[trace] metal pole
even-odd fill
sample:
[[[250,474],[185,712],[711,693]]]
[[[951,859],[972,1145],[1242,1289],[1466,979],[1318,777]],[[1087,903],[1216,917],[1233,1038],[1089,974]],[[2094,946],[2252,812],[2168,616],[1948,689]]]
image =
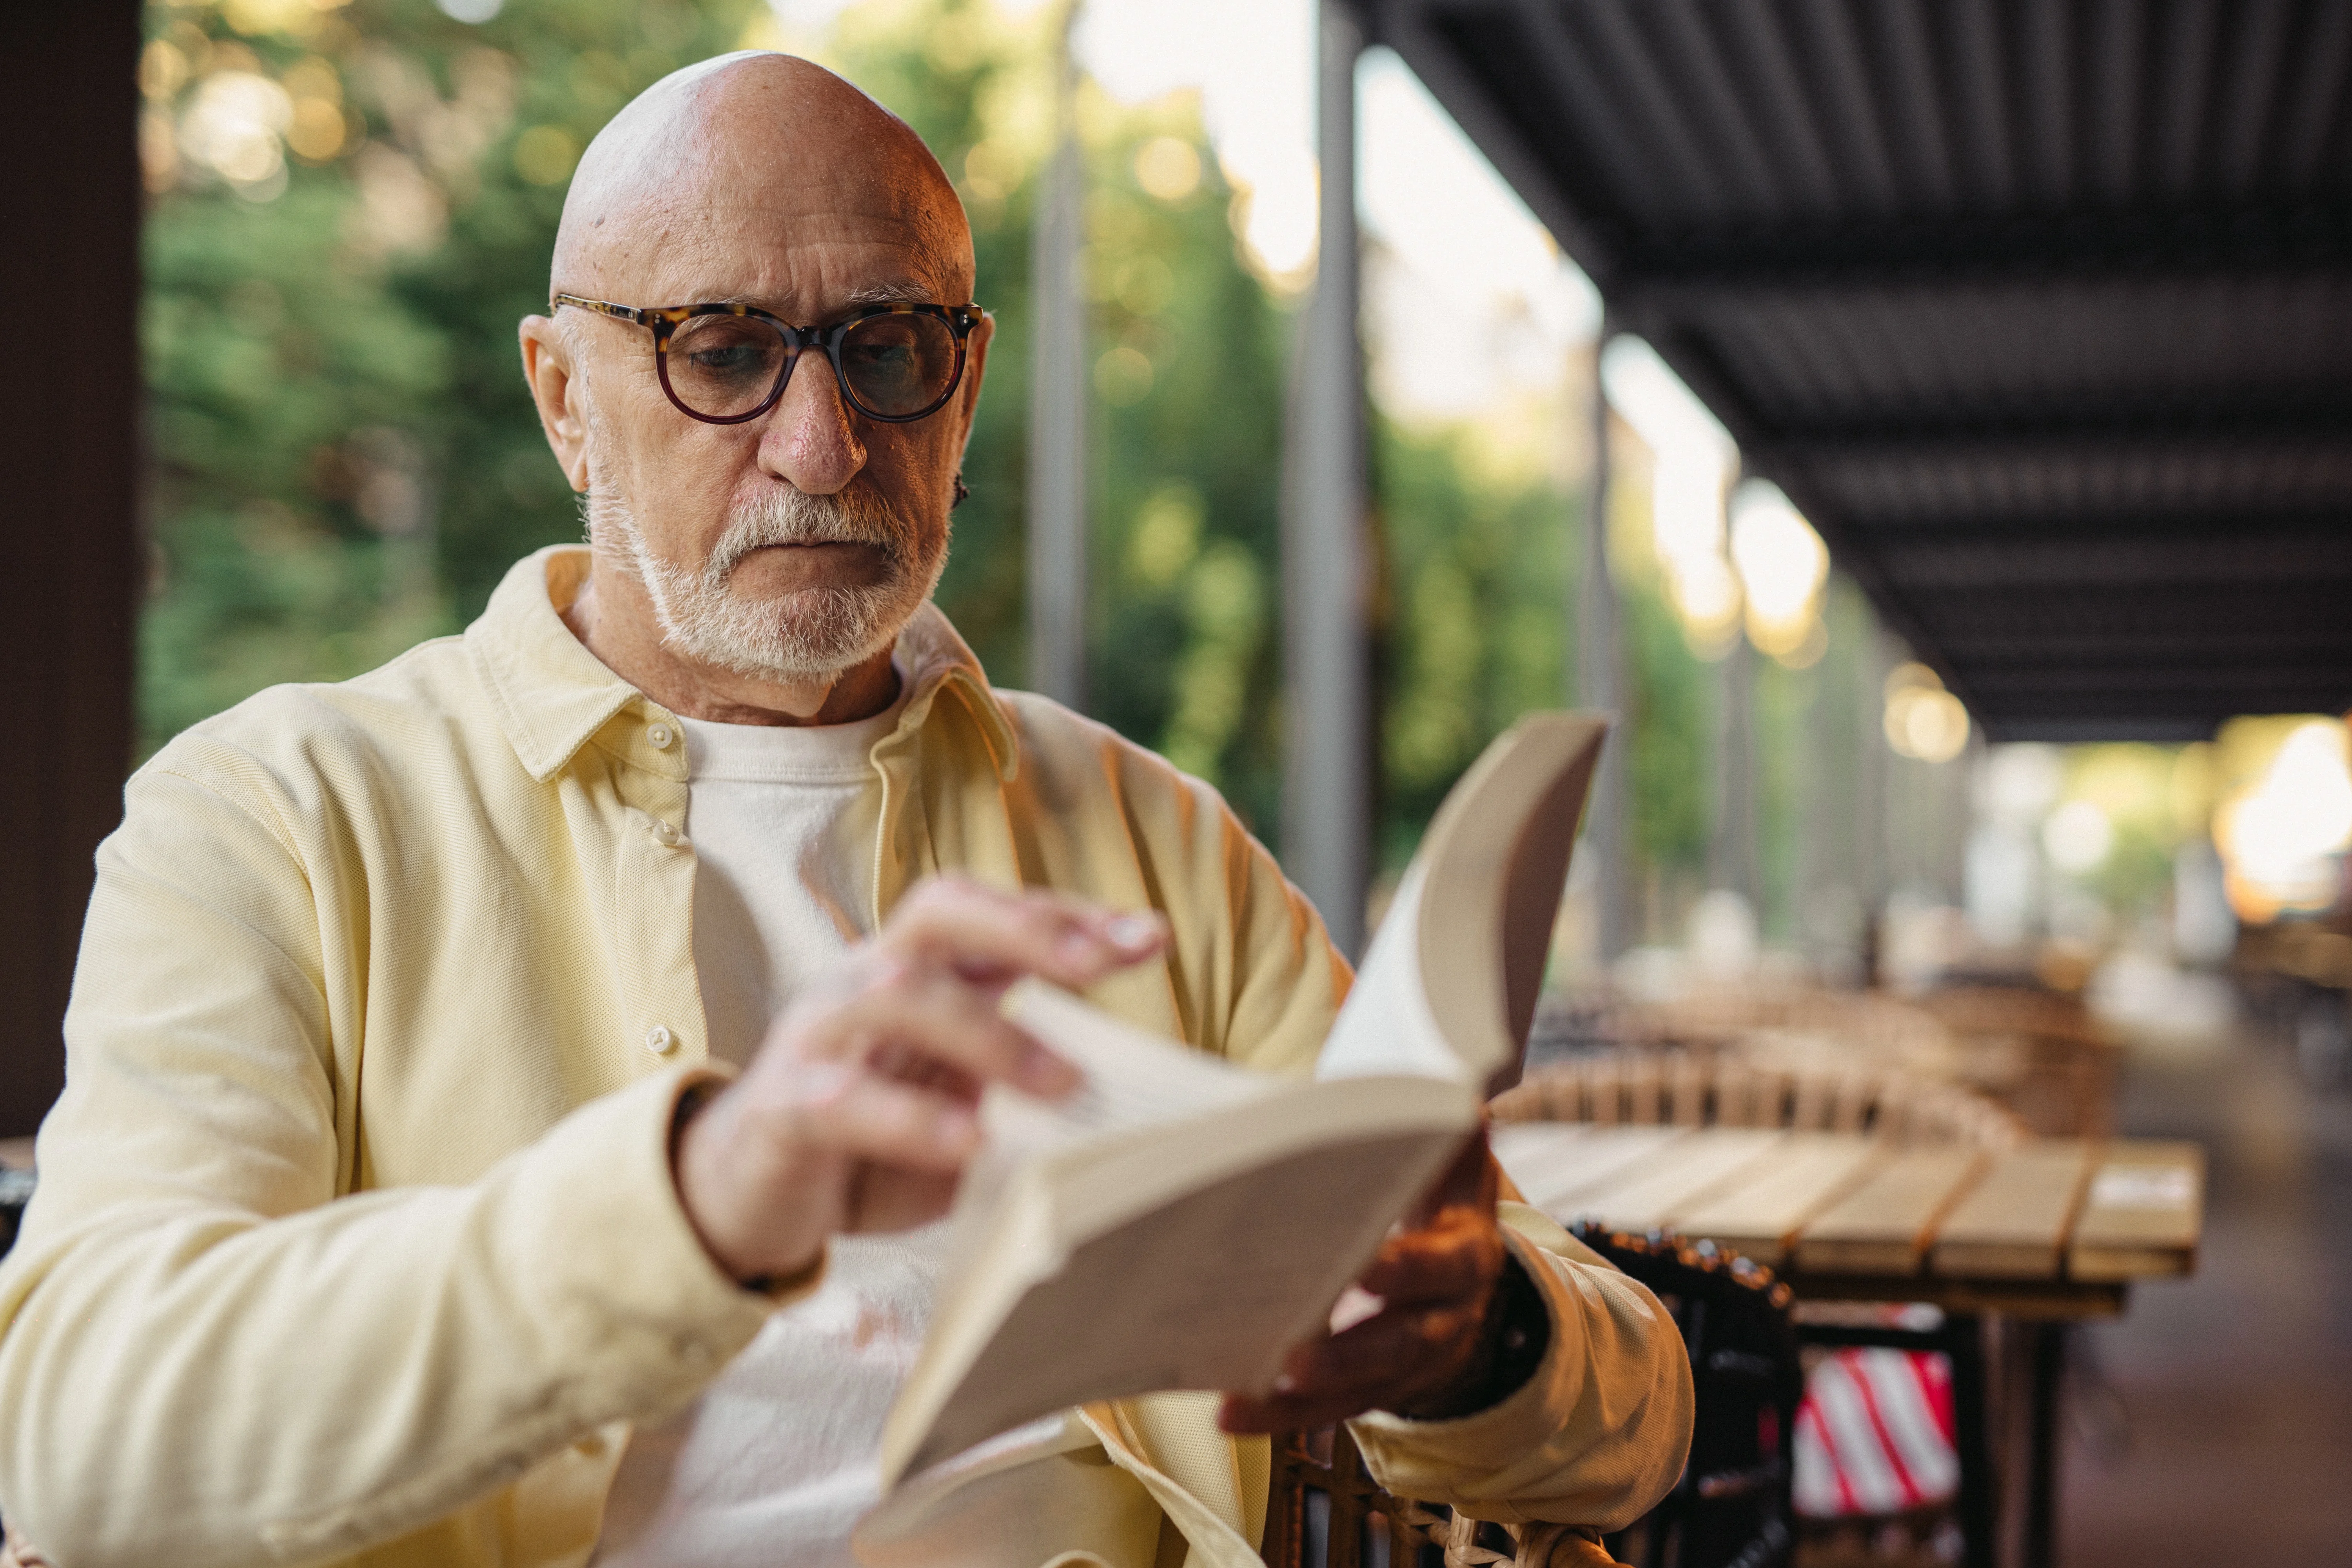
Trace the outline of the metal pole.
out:
[[[1851,715],[1837,678],[1846,652],[1840,636],[1805,676],[1810,691],[1804,717],[1805,745],[1799,770],[1802,789],[1801,843],[1795,914],[1803,951],[1826,977],[1844,977],[1854,953],[1847,950],[1851,933],[1832,922],[1849,897],[1859,906],[1852,845],[1845,841],[1844,828],[1853,819],[1855,783],[1852,769],[1835,763],[1845,745]],[[1832,605],[1826,598],[1822,607],[1824,635],[1830,635]]]
[[[1600,378],[1601,353],[1612,332],[1605,317],[1595,337],[1591,390],[1591,468],[1580,542],[1581,561],[1576,611],[1578,696],[1585,708],[1616,714],[1617,720],[1601,757],[1586,822],[1584,852],[1593,857],[1597,955],[1603,964],[1613,963],[1632,943],[1626,767],[1633,735],[1626,720],[1618,605],[1607,541],[1612,471],[1609,406]]]
[[[1872,987],[1880,983],[1884,915],[1893,880],[1889,868],[1889,822],[1893,763],[1884,730],[1885,682],[1891,667],[1884,633],[1866,601],[1858,602],[1862,646],[1856,661],[1853,697],[1857,709],[1856,808],[1853,817],[1855,883],[1863,917],[1863,984]]]
[[[1087,505],[1086,439],[1087,326],[1081,258],[1084,242],[1085,171],[1076,122],[1077,65],[1071,45],[1079,0],[1066,0],[1060,20],[1055,67],[1056,144],[1043,175],[1033,234],[1032,304],[1034,318],[1029,442],[1028,509],[1029,683],[1034,690],[1077,710],[1086,704]]]
[[[1735,635],[1732,646],[1717,665],[1718,695],[1716,817],[1712,826],[1708,869],[1711,887],[1738,892],[1760,920],[1757,847],[1756,751],[1753,711],[1756,672],[1752,647],[1743,631]]]
[[[1316,283],[1300,346],[1284,535],[1287,730],[1284,850],[1293,877],[1323,914],[1334,943],[1351,957],[1361,952],[1370,861],[1371,754],[1366,598],[1364,374],[1359,331],[1358,234],[1355,209],[1355,66],[1363,43],[1360,27],[1338,0],[1322,0],[1318,29],[1318,145],[1320,172],[1319,250]]]

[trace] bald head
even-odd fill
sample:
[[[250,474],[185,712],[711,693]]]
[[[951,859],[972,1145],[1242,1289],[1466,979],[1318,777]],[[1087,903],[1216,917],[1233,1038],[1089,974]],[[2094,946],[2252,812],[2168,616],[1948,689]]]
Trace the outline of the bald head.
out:
[[[606,124],[583,154],[569,190],[552,257],[551,289],[641,305],[674,305],[711,299],[753,299],[813,325],[812,310],[852,301],[824,297],[918,292],[937,303],[961,303],[971,299],[973,264],[969,226],[950,181],[912,128],[842,78],[796,56],[747,51],[686,67],[654,84]]]

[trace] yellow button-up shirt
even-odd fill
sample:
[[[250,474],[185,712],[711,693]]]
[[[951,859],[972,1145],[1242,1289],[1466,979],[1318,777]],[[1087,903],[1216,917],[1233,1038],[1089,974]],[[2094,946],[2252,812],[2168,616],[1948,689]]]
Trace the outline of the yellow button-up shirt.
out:
[[[689,1400],[778,1306],[717,1270],[685,1220],[667,1167],[667,1133],[682,1088],[710,1071],[691,937],[695,848],[684,836],[688,779],[677,721],[591,656],[560,618],[587,576],[588,552],[570,546],[520,563],[475,626],[342,685],[275,688],[178,737],[131,781],[122,826],[103,845],[67,1025],[68,1086],[39,1136],[40,1188],[0,1283],[0,1510],[64,1568],[304,1562],[507,1568],[584,1563],[629,1426]],[[1267,1070],[1306,1070],[1348,981],[1312,910],[1207,785],[1041,698],[994,691],[942,616],[926,608],[898,647],[911,697],[871,756],[881,807],[873,859],[876,923],[917,879],[939,869],[1164,912],[1173,935],[1165,962],[1108,981],[1093,998],[1136,1022]],[[1615,1274],[1541,1252],[1532,1219],[1513,1238],[1553,1304],[1554,1349],[1534,1381],[1503,1405],[1457,1423],[1359,1422],[1373,1465],[1413,1494],[1497,1517],[1621,1523],[1672,1484],[1687,1438],[1690,1392],[1677,1337],[1644,1291]],[[1102,1487],[1151,1511],[1135,1553],[1241,1568],[1262,1524],[1265,1447],[1216,1436],[1207,1396],[1172,1395],[1088,1407],[1035,1462],[1067,1468],[1075,1518],[1103,1516]],[[1048,1511],[1007,1554],[1043,1563],[1060,1552]],[[951,1494],[927,1508],[934,1527],[961,1506]]]

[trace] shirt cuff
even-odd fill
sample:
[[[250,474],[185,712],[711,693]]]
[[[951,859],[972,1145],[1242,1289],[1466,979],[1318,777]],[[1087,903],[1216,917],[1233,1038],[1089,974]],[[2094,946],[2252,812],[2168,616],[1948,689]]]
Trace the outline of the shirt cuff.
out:
[[[582,1368],[610,1367],[618,1383],[604,1391],[613,1415],[666,1409],[689,1397],[754,1336],[775,1308],[808,1294],[822,1278],[824,1259],[761,1290],[748,1289],[717,1265],[694,1227],[677,1190],[670,1151],[681,1098],[698,1086],[725,1079],[726,1073],[705,1065],[680,1065],[593,1102],[564,1120],[518,1163],[518,1191],[509,1211],[516,1222],[517,1278],[537,1278],[552,1331],[575,1345]]]
[[[1562,1287],[1536,1246],[1506,1227],[1502,1233],[1510,1255],[1507,1267],[1517,1272],[1539,1302],[1549,1322],[1544,1355],[1499,1400],[1463,1415],[1430,1420],[1375,1410],[1350,1420],[1359,1442],[1446,1452],[1467,1468],[1506,1459],[1545,1443],[1569,1416],[1568,1402],[1556,1398],[1559,1369],[1571,1323],[1553,1296]]]

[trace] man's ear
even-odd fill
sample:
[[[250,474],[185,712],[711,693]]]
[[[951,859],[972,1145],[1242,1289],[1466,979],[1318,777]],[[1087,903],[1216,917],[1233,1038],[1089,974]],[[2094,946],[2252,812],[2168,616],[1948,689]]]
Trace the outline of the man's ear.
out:
[[[959,453],[959,464],[967,449],[974,426],[977,407],[987,356],[995,323],[993,315],[982,310],[979,323],[967,338],[965,374],[956,394],[957,416],[961,427]]]
[[[552,319],[532,314],[521,320],[519,334],[523,371],[549,444],[573,491],[585,493],[589,484],[587,426],[568,345]]]

